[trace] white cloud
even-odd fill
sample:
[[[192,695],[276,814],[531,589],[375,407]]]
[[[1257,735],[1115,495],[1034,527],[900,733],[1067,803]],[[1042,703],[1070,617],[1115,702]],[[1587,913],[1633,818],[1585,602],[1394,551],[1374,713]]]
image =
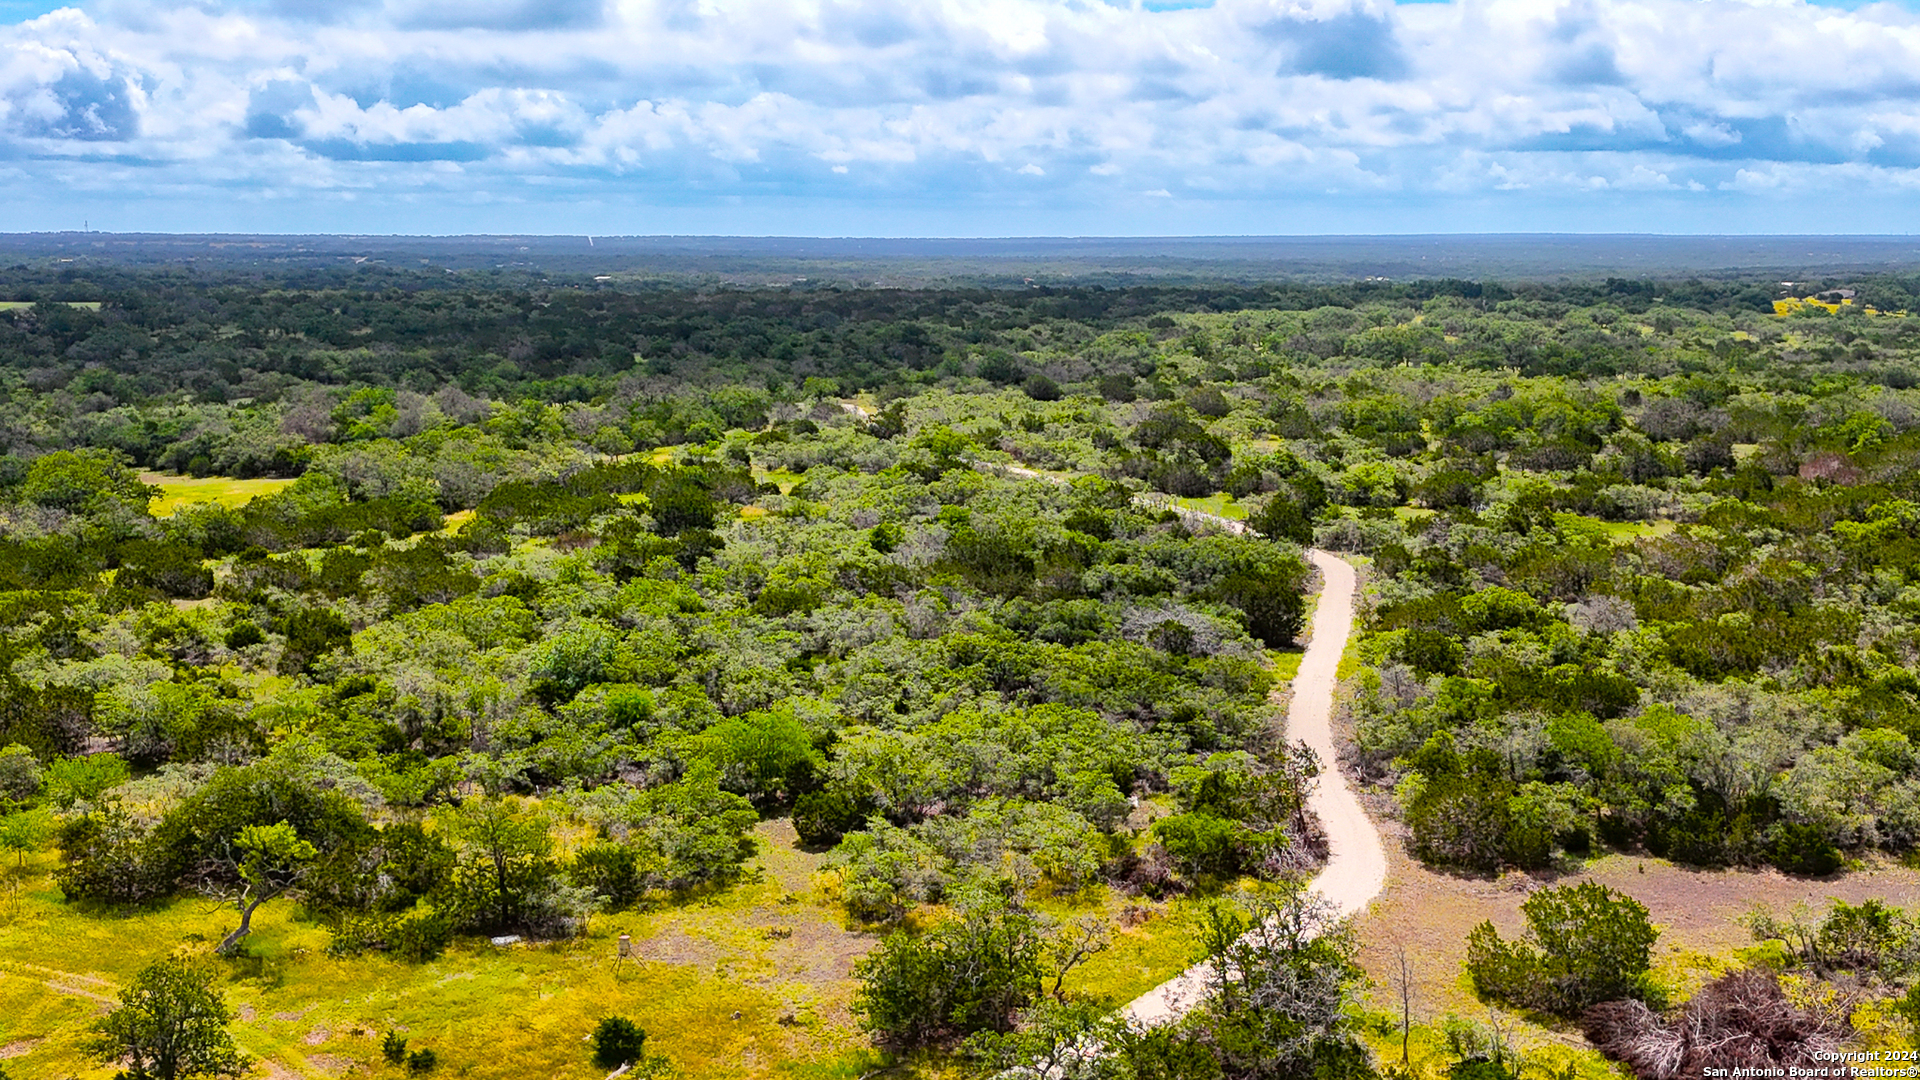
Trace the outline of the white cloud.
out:
[[[1397,6],[1378,0],[1218,0],[1207,8],[1159,12],[1097,0],[416,0],[103,0],[0,29],[0,157],[39,191],[56,180],[81,194],[127,183],[154,198],[202,199],[210,192],[350,192],[368,204],[461,191],[538,200],[523,181],[546,176],[552,189],[628,201],[847,198],[845,186],[813,190],[823,163],[837,175],[861,165],[858,200],[883,191],[907,205],[989,205],[1015,177],[1057,177],[1030,196],[1133,205],[1102,179],[1126,174],[1131,190],[1242,203],[1371,191],[1406,198],[1714,199],[1839,182],[1910,198],[1920,176],[1920,19],[1887,3],[1849,11],[1788,0],[1476,0]]]

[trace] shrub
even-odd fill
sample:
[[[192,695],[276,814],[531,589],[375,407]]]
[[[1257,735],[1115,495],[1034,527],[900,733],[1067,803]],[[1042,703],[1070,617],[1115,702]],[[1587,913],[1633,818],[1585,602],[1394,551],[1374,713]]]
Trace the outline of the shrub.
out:
[[[1577,885],[1543,889],[1522,904],[1532,941],[1504,941],[1489,922],[1483,922],[1469,933],[1467,966],[1477,992],[1486,998],[1515,1007],[1571,1016],[1599,1002],[1628,998],[1648,999],[1655,992],[1648,979],[1652,946],[1658,935],[1643,904],[1591,881]]]
[[[1820,877],[1834,873],[1842,865],[1842,857],[1838,848],[1818,826],[1812,824],[1785,822],[1778,826],[1770,852],[1770,861],[1784,873]]]
[[[1022,389],[1030,399],[1041,401],[1058,401],[1062,395],[1061,389],[1054,380],[1043,374],[1036,373],[1030,376],[1023,382]]]
[[[1808,1066],[1832,1060],[1823,1056],[1839,1048],[1847,1033],[1838,1021],[1789,1001],[1775,972],[1765,969],[1749,969],[1724,976],[1702,987],[1672,1021],[1664,1022],[1640,1001],[1611,1001],[1589,1008],[1581,1020],[1585,1035],[1607,1056],[1624,1064],[1641,1078],[1716,1075],[1720,1069],[1754,1070],[1753,1075],[1788,1066]]]
[[[894,932],[855,967],[860,984],[854,1007],[878,1042],[893,1048],[942,1045],[981,1031],[1009,1031],[1016,1011],[1030,1005],[1039,995],[1045,941],[1038,918],[1016,904],[997,898],[972,904],[959,918],[947,920],[920,934]]]
[[[839,787],[831,787],[801,795],[795,802],[791,819],[802,843],[812,847],[822,847],[834,845],[847,833],[861,827],[874,809],[871,800],[860,798]]]
[[[44,772],[38,760],[27,747],[16,743],[0,748],[0,805],[8,800],[24,802],[39,795],[43,786]]]
[[[593,1060],[596,1066],[613,1069],[639,1061],[643,1058],[647,1034],[631,1019],[619,1016],[607,1016],[599,1022],[593,1034]]]
[[[415,1075],[423,1075],[434,1071],[438,1065],[437,1055],[433,1050],[425,1048],[408,1053],[406,1060],[406,1066],[409,1073]]]
[[[395,920],[387,933],[386,942],[388,949],[396,956],[415,963],[422,963],[438,958],[452,942],[453,928],[451,921],[437,912],[424,912]]]
[[[225,637],[224,642],[229,649],[240,650],[266,641],[265,633],[253,622],[243,620],[232,625]]]
[[[1186,813],[1162,818],[1154,823],[1152,831],[1155,838],[1167,851],[1181,871],[1189,876],[1233,874],[1238,868],[1240,860],[1238,845],[1239,831],[1233,823],[1206,813]]]
[[[125,1067],[120,1076],[133,1080],[184,1080],[191,1077],[240,1077],[251,1071],[251,1061],[235,1046],[227,1029],[234,1015],[215,984],[216,970],[176,955],[145,966],[119,993],[120,1006],[95,1021],[86,1051],[100,1061]]]
[[[382,1043],[382,1055],[387,1062],[394,1064],[400,1064],[405,1061],[407,1054],[407,1038],[390,1029],[385,1034]]]

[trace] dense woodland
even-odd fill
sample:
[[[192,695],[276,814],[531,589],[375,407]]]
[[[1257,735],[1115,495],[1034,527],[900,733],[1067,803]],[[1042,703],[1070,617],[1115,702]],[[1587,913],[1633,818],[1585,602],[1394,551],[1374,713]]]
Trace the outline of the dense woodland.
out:
[[[567,935],[587,914],[726,888],[762,816],[791,816],[804,844],[827,848],[849,920],[887,928],[941,904],[961,913],[946,932],[1021,942],[1007,984],[959,1002],[866,998],[878,1040],[901,1049],[1012,1029],[1058,949],[1021,898],[1098,887],[1158,896],[1296,876],[1320,856],[1302,801],[1318,766],[1281,738],[1274,666],[1300,632],[1311,582],[1303,544],[1364,557],[1369,573],[1348,766],[1395,801],[1419,859],[1476,872],[1544,868],[1606,848],[1813,875],[1920,841],[1920,319],[1818,310],[1775,316],[1775,283],[1663,282],[989,290],[688,289],[378,269],[277,278],[16,267],[0,288],[31,304],[0,310],[0,789],[9,847],[58,846],[65,896],[104,910],[189,891],[302,906],[342,951],[432,957],[461,934]],[[1268,1036],[1216,1026],[1136,1051],[1137,1075],[1277,1074],[1300,1063],[1236,1062],[1227,1041]],[[156,518],[141,471],[291,480],[233,509],[207,503]],[[903,932],[866,969],[872,986],[921,980],[944,953]],[[1914,279],[1847,281],[1883,311],[1916,306]],[[1192,523],[1142,494],[1246,517],[1247,536]],[[1328,1036],[1323,1075],[1364,1075],[1350,1038]],[[1318,993],[1336,1006],[1352,973],[1342,960]],[[985,1062],[1014,1051],[972,1042]]]

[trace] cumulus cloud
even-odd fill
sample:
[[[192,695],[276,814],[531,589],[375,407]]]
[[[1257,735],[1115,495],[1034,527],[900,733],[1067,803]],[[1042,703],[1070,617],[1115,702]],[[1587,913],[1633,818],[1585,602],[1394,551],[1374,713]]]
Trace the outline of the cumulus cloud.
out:
[[[1392,197],[1408,203],[1549,196],[1609,208],[1657,198],[1720,207],[1837,184],[1904,199],[1920,184],[1920,18],[1887,3],[1847,11],[1790,0],[1468,0],[1400,6],[1381,0],[1228,0],[1171,10],[1106,0],[460,0],[82,0],[82,5],[0,29],[0,190],[122,191],[213,206],[205,196],[354,200],[358,207],[460,198],[473,202],[586,200],[605,207],[795,199],[812,206],[974,206],[1013,198],[1132,213],[1139,207]]]

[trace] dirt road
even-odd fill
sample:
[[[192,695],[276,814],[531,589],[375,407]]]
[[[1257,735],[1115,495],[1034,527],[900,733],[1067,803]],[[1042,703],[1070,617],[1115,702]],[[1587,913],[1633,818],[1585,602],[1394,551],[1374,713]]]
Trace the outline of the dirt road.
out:
[[[1329,861],[1310,883],[1308,891],[1328,901],[1343,918],[1360,913],[1384,889],[1388,863],[1381,838],[1338,768],[1330,721],[1339,661],[1352,631],[1355,575],[1351,565],[1327,552],[1312,550],[1307,555],[1322,574],[1323,586],[1313,618],[1311,636],[1293,685],[1287,724],[1289,739],[1306,742],[1321,759],[1322,772],[1309,803],[1329,838]],[[1149,1026],[1178,1018],[1203,995],[1211,969],[1202,963],[1134,1000],[1122,1012],[1128,1020]]]

